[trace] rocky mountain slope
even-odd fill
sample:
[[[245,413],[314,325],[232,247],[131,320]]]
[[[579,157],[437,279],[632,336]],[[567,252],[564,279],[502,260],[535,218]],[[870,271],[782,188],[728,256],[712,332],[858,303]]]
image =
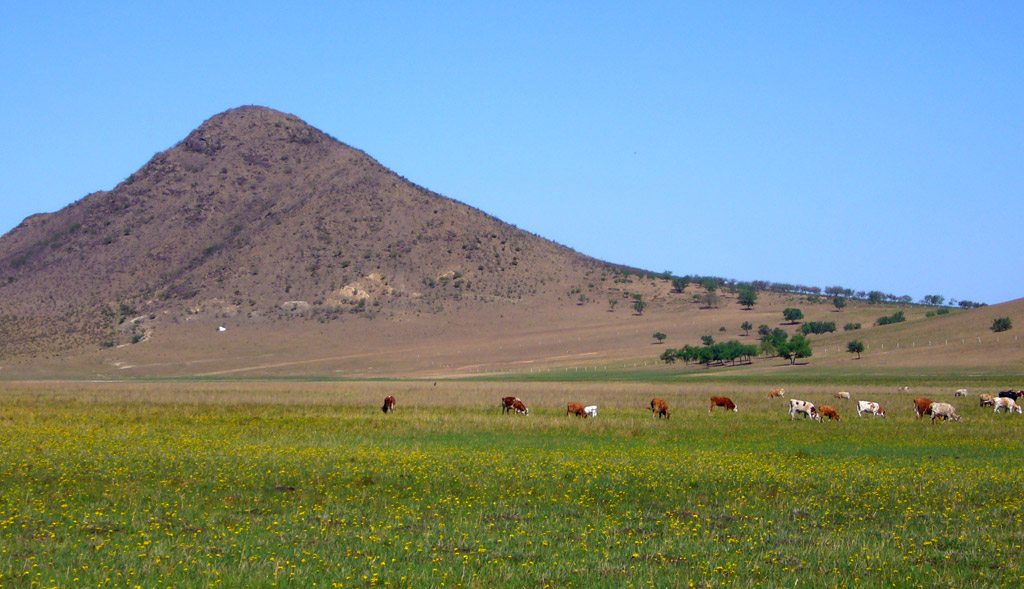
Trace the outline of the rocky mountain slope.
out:
[[[117,345],[150,337],[161,321],[180,321],[197,314],[260,319],[293,316],[322,321],[342,320],[351,315],[389,318],[566,294],[609,266],[406,181],[359,150],[343,144],[291,115],[252,105],[213,116],[174,147],[160,153],[110,191],[93,193],[58,212],[31,216],[0,240],[0,296],[3,300],[0,355],[55,351],[83,345]]]

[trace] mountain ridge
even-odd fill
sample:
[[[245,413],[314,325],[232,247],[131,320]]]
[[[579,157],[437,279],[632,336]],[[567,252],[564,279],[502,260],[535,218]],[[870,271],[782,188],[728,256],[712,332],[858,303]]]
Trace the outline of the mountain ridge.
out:
[[[286,303],[304,301],[321,316],[335,316],[357,306],[360,313],[430,312],[468,297],[478,301],[514,301],[562,290],[553,285],[609,265],[511,226],[479,210],[424,189],[395,174],[364,153],[304,123],[300,118],[263,107],[245,106],[214,115],[171,148],[157,154],[113,189],[92,193],[57,212],[31,216],[0,240],[0,270],[6,315],[20,321],[70,324],[71,346],[99,337],[118,344],[130,337],[104,324],[138,314],[150,314],[179,306],[188,308],[221,306],[220,313],[274,314]]]

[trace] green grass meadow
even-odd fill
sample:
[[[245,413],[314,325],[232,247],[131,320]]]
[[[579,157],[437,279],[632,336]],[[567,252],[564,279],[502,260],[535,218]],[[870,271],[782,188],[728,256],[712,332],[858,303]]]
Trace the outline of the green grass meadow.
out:
[[[676,385],[625,383],[349,383],[167,382],[118,384],[0,383],[0,581],[2,587],[459,587],[803,587],[987,587],[1024,585],[1021,436],[1024,418],[979,408],[976,395],[954,400],[950,385],[906,395],[851,387],[855,397],[880,401],[890,417],[858,419],[851,401],[835,400],[814,384],[786,395],[835,406],[842,422],[790,421],[786,399],[765,400],[765,387],[732,383]],[[964,422],[931,424],[912,415],[910,398],[922,394],[957,404]],[[501,416],[497,399],[515,393],[532,408],[528,417]],[[565,417],[565,399],[601,407],[597,420]],[[707,412],[707,397],[727,393],[739,404],[739,413]],[[658,420],[643,408],[652,396],[664,397],[672,407],[671,420]],[[398,397],[397,412],[384,416],[378,407],[385,393]]]

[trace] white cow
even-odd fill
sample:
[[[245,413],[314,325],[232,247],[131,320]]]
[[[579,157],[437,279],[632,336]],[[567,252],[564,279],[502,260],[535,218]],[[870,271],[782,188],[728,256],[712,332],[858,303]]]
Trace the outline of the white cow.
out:
[[[857,407],[858,417],[862,417],[862,413],[868,413],[885,418],[886,416],[885,411],[877,402],[861,401],[857,401]]]
[[[964,388],[960,388],[962,389],[957,389],[954,394],[955,397],[966,397],[968,394],[968,390]]]
[[[849,392],[845,391],[841,391],[834,394],[834,397],[838,399],[849,399],[851,398],[851,394]]]
[[[994,403],[994,412],[998,413],[1000,409],[1004,409],[1008,413],[1016,412],[1019,413],[1024,413],[1021,408],[1013,399],[1000,397],[993,399]]]
[[[820,414],[812,403],[800,400],[791,399],[789,403],[790,407],[789,412],[791,420],[795,419],[795,415],[800,412],[805,418],[809,417],[820,422],[822,418]]]
[[[583,409],[586,412],[587,416],[596,418],[598,415],[598,408],[595,404],[591,406],[587,406]]]
[[[931,421],[933,424],[936,418],[941,418],[944,420],[950,419],[959,422],[963,419],[961,417],[956,411],[954,406],[948,403],[937,402],[931,404],[932,417]]]

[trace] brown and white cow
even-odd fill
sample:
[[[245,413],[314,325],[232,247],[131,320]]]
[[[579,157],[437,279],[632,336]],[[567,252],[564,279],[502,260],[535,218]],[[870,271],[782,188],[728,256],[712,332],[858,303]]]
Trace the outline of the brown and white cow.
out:
[[[506,396],[501,399],[502,414],[509,413],[513,411],[513,404],[517,399],[517,397],[511,396]]]
[[[838,399],[851,399],[851,393],[850,393],[846,391],[841,391],[834,394],[834,397]]]
[[[394,396],[387,396],[384,400],[382,408],[382,411],[386,414],[394,411],[396,401]]]
[[[1021,407],[1013,399],[1007,398],[999,398],[994,400],[994,412],[998,413],[1001,408],[1008,413],[1014,413],[1012,412],[1022,413]]]
[[[567,405],[567,415],[575,415],[578,417],[585,418],[587,417],[587,413],[584,407],[580,403],[569,402]]]
[[[771,391],[767,394],[767,398],[770,399],[778,397],[782,397],[785,395],[785,391],[782,387]]]
[[[863,413],[870,413],[877,417],[886,417],[885,411],[877,402],[861,401],[857,401],[857,407],[858,417],[861,417]]]
[[[722,407],[728,411],[738,412],[738,409],[730,398],[718,396],[712,396],[710,400],[709,414],[716,407]]]
[[[520,414],[528,416],[529,414],[529,410],[521,400],[517,398],[515,398],[512,404],[512,408],[517,415]]]
[[[933,404],[931,400],[926,398],[915,398],[913,400],[915,413],[920,419],[925,415],[932,415],[932,410],[931,408]]]
[[[968,396],[968,390],[964,388],[960,388],[962,389],[957,389],[954,394],[955,397],[964,397]]]
[[[837,421],[841,421],[836,409],[830,406],[821,406],[819,409],[821,415],[823,419],[826,418]]]
[[[651,399],[650,405],[650,409],[655,416],[660,417],[670,418],[670,414],[667,402],[659,398]]]
[[[795,419],[795,414],[803,414],[805,419],[809,417],[820,422],[821,420],[821,415],[813,404],[806,401],[792,399],[788,402],[790,407],[789,412],[791,419]]]
[[[995,404],[994,395],[984,393],[979,395],[979,407],[991,406]]]
[[[897,392],[901,394],[908,393],[910,392],[910,387],[908,386],[902,386],[898,387]]]
[[[937,418],[941,418],[944,420],[951,419],[957,422],[960,422],[962,418],[956,411],[954,406],[948,403],[937,402],[931,404],[931,409],[932,415],[931,422],[933,423]]]

